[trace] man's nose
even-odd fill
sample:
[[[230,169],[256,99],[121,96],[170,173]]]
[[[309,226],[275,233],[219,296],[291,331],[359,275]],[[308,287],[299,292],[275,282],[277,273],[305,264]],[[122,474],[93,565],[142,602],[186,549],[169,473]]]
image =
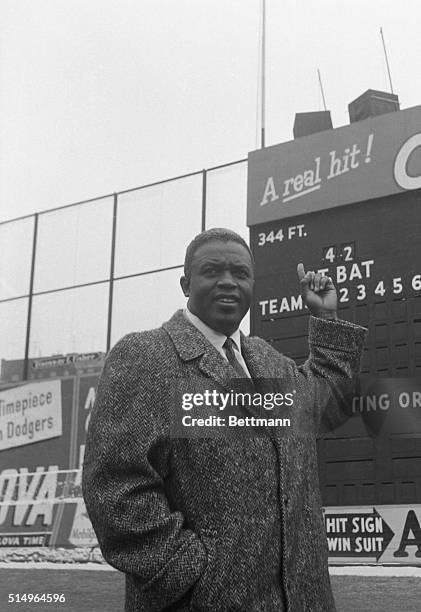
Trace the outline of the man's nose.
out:
[[[227,286],[236,286],[236,283],[234,278],[232,274],[229,270],[224,270],[226,271],[222,272],[218,279],[218,285]]]

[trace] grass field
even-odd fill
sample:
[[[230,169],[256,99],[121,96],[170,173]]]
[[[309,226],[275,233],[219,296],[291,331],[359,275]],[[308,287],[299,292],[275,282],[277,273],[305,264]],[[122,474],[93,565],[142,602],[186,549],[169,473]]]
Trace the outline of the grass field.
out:
[[[24,569],[10,569],[0,566],[0,612],[16,611],[63,612],[119,612],[124,610],[124,577],[117,572],[103,571]],[[421,608],[421,579],[416,577],[377,577],[355,576],[331,576],[338,612],[419,612]],[[67,602],[61,604],[33,603],[8,603],[8,593],[64,593]]]

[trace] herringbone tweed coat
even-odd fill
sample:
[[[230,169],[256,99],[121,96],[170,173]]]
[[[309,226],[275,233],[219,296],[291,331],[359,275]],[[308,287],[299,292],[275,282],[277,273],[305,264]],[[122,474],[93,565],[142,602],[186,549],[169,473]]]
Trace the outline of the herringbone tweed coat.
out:
[[[226,392],[235,373],[211,344],[179,311],[159,329],[127,335],[111,350],[102,373],[88,431],[83,476],[83,490],[87,509],[106,561],[126,574],[126,610],[131,612],[168,610],[269,612],[283,610],[291,612],[331,612],[335,609],[327,567],[327,547],[319,493],[315,437],[319,427],[332,428],[342,420],[341,397],[358,370],[365,330],[353,324],[310,317],[309,332],[310,357],[301,368],[260,339],[242,336],[242,352],[253,379],[267,379],[275,390],[296,389],[289,415],[293,424],[287,433],[272,428],[268,435],[226,438],[176,439],[170,436],[170,423],[174,406],[174,390],[189,379]]]

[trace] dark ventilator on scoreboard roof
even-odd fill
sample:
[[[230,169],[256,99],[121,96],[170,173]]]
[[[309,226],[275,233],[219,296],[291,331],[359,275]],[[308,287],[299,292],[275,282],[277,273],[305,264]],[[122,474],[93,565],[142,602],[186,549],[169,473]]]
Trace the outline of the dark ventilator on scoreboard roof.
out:
[[[384,533],[362,534],[358,531],[333,535],[341,538],[342,544],[331,539],[329,546],[332,556],[400,561],[393,553],[400,550],[400,557],[418,562],[421,554],[421,237],[421,106],[399,111],[397,96],[370,90],[350,104],[351,125],[331,130],[325,112],[297,115],[294,130],[295,140],[250,153],[248,181],[248,221],[251,243],[256,263],[256,283],[251,319],[251,333],[264,337],[278,349],[300,362],[306,359],[308,314],[302,302],[296,277],[296,264],[303,261],[306,269],[321,271],[332,278],[338,291],[340,317],[369,327],[369,339],[364,354],[359,387],[349,401],[350,419],[344,426],[319,441],[319,466],[321,489],[327,517],[340,507],[356,516],[372,516],[374,507],[384,520]],[[377,532],[382,521],[377,517]]]

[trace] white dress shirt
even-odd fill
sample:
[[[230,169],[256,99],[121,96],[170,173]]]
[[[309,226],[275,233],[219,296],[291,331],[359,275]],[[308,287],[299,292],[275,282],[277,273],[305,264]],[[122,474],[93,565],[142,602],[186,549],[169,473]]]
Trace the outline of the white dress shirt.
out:
[[[183,312],[186,317],[205,337],[216,349],[227,362],[228,360],[223,346],[228,336],[214,330],[204,323],[200,318],[195,315],[187,308]],[[229,337],[232,339],[235,344],[233,348],[236,358],[249,378],[251,378],[251,376],[241,352],[241,346],[240,331],[238,327]]]

